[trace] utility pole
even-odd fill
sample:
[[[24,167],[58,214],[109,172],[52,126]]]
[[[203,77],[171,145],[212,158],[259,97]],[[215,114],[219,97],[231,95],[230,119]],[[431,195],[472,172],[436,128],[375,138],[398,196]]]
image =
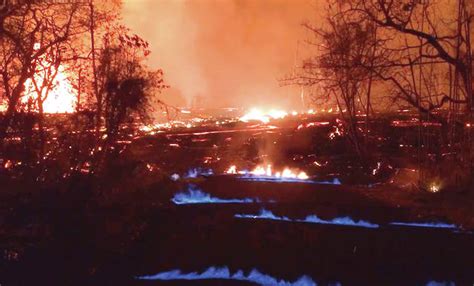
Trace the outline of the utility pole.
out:
[[[369,140],[369,134],[370,124],[369,120],[371,103],[371,98],[373,82],[373,75],[374,63],[376,55],[377,43],[377,27],[375,26],[371,32],[373,32],[373,47],[371,52],[369,76],[367,95],[366,110],[365,126],[366,130],[365,135],[365,144],[366,150],[368,150]]]
[[[94,4],[93,0],[90,0],[89,4],[90,8],[90,33],[91,41],[92,61],[93,83],[94,91],[97,102],[97,106],[96,131],[98,133],[100,129],[101,124],[102,104],[102,99],[98,89],[98,83],[97,74],[96,61],[95,38],[95,13]]]
[[[422,158],[425,154],[424,150],[428,147],[428,139],[424,143],[423,120],[422,113],[418,107],[418,120],[419,118],[418,127],[418,159],[419,169],[418,188],[425,188],[426,181],[425,174],[425,170],[423,170],[425,166],[425,162],[424,162],[426,158]],[[420,57],[419,73],[418,84],[418,95],[417,102],[419,108],[422,104],[422,98],[423,90],[422,92],[423,74],[423,66],[424,62],[422,57]],[[423,32],[425,25],[425,13],[423,10],[421,20],[421,29]],[[419,39],[419,55],[423,55],[423,43],[421,39]],[[416,89],[416,82],[414,79],[414,86]]]
[[[304,90],[304,86],[301,86],[301,100],[303,108],[304,111],[306,109],[305,94]]]
[[[300,41],[298,39],[295,52],[293,68],[292,75],[293,78],[296,78],[296,72],[298,57]],[[304,85],[301,85],[301,88],[300,97],[303,110],[307,109],[306,108],[305,93],[304,89]]]

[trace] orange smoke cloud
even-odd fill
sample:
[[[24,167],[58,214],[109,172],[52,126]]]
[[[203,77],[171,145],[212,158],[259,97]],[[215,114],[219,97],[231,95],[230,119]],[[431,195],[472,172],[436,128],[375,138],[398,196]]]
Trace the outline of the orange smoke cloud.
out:
[[[216,0],[125,0],[123,13],[125,24],[149,41],[152,47],[151,66],[164,68],[168,83],[173,87],[164,97],[176,105],[186,101],[189,105],[196,96],[201,96],[204,104],[209,107],[235,106],[246,107],[257,105],[265,105],[271,107],[299,107],[299,93],[296,88],[280,87],[278,80],[291,71],[294,65],[297,41],[306,39],[306,32],[300,25],[304,20],[314,18],[322,1],[300,0],[291,1],[287,0],[230,0],[226,1]]]

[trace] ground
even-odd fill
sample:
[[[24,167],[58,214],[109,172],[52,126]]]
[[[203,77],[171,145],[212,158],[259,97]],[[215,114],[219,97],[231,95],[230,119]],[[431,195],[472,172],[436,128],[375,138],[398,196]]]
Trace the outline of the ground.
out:
[[[304,274],[320,285],[339,283],[343,285],[424,285],[432,281],[470,285],[474,280],[474,232],[473,193],[465,190],[453,190],[431,193],[414,188],[410,181],[412,161],[398,145],[406,138],[396,130],[387,135],[389,143],[378,145],[374,163],[381,162],[380,173],[370,176],[358,170],[357,160],[351,157],[344,138],[328,139],[336,124],[330,119],[317,119],[331,124],[297,129],[300,125],[315,122],[314,118],[300,118],[265,125],[236,123],[216,127],[208,126],[136,135],[125,147],[119,158],[113,164],[115,170],[99,177],[83,172],[64,179],[59,186],[44,185],[3,175],[0,208],[1,285],[10,285],[183,285],[186,281],[141,280],[136,278],[177,269],[183,273],[202,272],[211,267],[227,267],[232,274],[241,269],[246,276],[253,268],[263,275],[294,282]],[[233,164],[246,169],[270,161],[276,168],[286,166],[306,171],[312,181],[244,180],[238,175],[225,175],[225,170]],[[190,285],[253,285],[254,281],[207,280],[186,282]],[[192,204],[176,204],[172,201],[179,194],[190,195],[189,188],[205,195]],[[349,217],[354,224],[334,223],[313,223],[302,220],[309,215],[316,215],[325,222],[331,222],[336,218]],[[396,225],[392,222],[425,223],[442,222],[454,228],[419,227]],[[273,212],[273,219],[258,217],[262,209]],[[360,220],[379,226],[375,228],[360,227]],[[338,178],[342,184],[320,183]],[[254,218],[240,218],[235,215],[253,215]],[[196,172],[187,172],[193,168],[199,168]]]

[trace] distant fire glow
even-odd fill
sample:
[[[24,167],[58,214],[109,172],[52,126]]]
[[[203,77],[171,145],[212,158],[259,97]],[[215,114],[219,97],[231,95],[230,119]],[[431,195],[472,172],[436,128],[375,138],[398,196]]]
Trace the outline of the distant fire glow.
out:
[[[255,121],[259,121],[264,123],[268,123],[272,120],[285,118],[288,114],[286,111],[273,109],[269,111],[265,112],[259,109],[255,108],[254,108],[239,119],[244,122]]]
[[[238,171],[236,166],[234,164],[227,169],[226,174],[236,174],[253,177],[260,178],[274,179],[279,180],[308,180],[309,176],[305,172],[301,171],[297,171],[289,168],[285,168],[280,171],[274,171],[271,164],[264,166],[258,166],[250,171]]]

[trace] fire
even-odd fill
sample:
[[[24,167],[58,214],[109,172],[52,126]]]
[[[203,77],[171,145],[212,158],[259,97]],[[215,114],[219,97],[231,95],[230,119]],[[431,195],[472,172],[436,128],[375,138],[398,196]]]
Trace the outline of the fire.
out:
[[[329,134],[329,138],[330,140],[334,140],[337,137],[339,137],[343,135],[342,131],[336,126],[334,130],[335,131],[330,132]]]
[[[440,190],[440,185],[435,183],[432,183],[429,187],[429,192],[434,193],[438,193]]]
[[[267,111],[263,111],[263,109],[254,108],[238,119],[243,122],[256,121],[260,121],[264,123],[268,123],[272,120],[278,119],[282,119],[288,117],[289,115],[293,116],[308,115],[314,115],[318,113],[318,110],[312,109],[300,111],[291,111],[291,112],[283,110],[276,109],[272,109]],[[341,110],[338,108],[333,108],[331,107],[327,109],[324,108],[320,110],[320,113],[332,114]],[[345,112],[345,110],[342,111]]]
[[[300,130],[306,128],[317,127],[326,126],[330,124],[330,122],[310,122],[308,123],[303,123],[299,125],[298,124],[297,130]]]
[[[235,165],[230,166],[226,171],[226,174],[237,174],[237,169]]]
[[[77,95],[63,66],[56,67],[55,68],[46,56],[40,59],[39,69],[34,76],[34,79],[39,87],[46,83],[46,76],[57,75],[52,79],[51,88],[48,93],[46,88],[41,91],[41,96],[44,100],[43,105],[43,109],[45,113],[71,113],[75,112],[77,101]],[[27,105],[31,102],[34,106],[34,110],[38,110],[38,94],[35,89],[33,79],[28,79],[25,83],[25,95],[21,98],[21,103]],[[39,45],[35,45],[35,49],[39,49]],[[45,70],[49,68],[49,71]]]
[[[240,118],[240,121],[246,122],[251,121],[260,121],[264,123],[268,123],[270,120],[279,119],[285,118],[288,114],[286,111],[273,109],[267,112],[264,112],[259,109],[255,108],[253,108],[246,114]]]
[[[3,101],[0,105],[0,113],[2,113],[6,112],[8,107],[6,103],[4,102]]]
[[[230,166],[225,172],[227,174],[232,174],[236,175],[237,174],[250,176],[261,177],[286,180],[284,179],[301,180],[308,180],[309,176],[303,171],[299,171],[299,172],[287,167],[282,170],[283,171],[278,171],[274,172],[272,165],[269,164],[265,166],[256,166],[253,170],[249,171],[239,171],[235,165]]]

